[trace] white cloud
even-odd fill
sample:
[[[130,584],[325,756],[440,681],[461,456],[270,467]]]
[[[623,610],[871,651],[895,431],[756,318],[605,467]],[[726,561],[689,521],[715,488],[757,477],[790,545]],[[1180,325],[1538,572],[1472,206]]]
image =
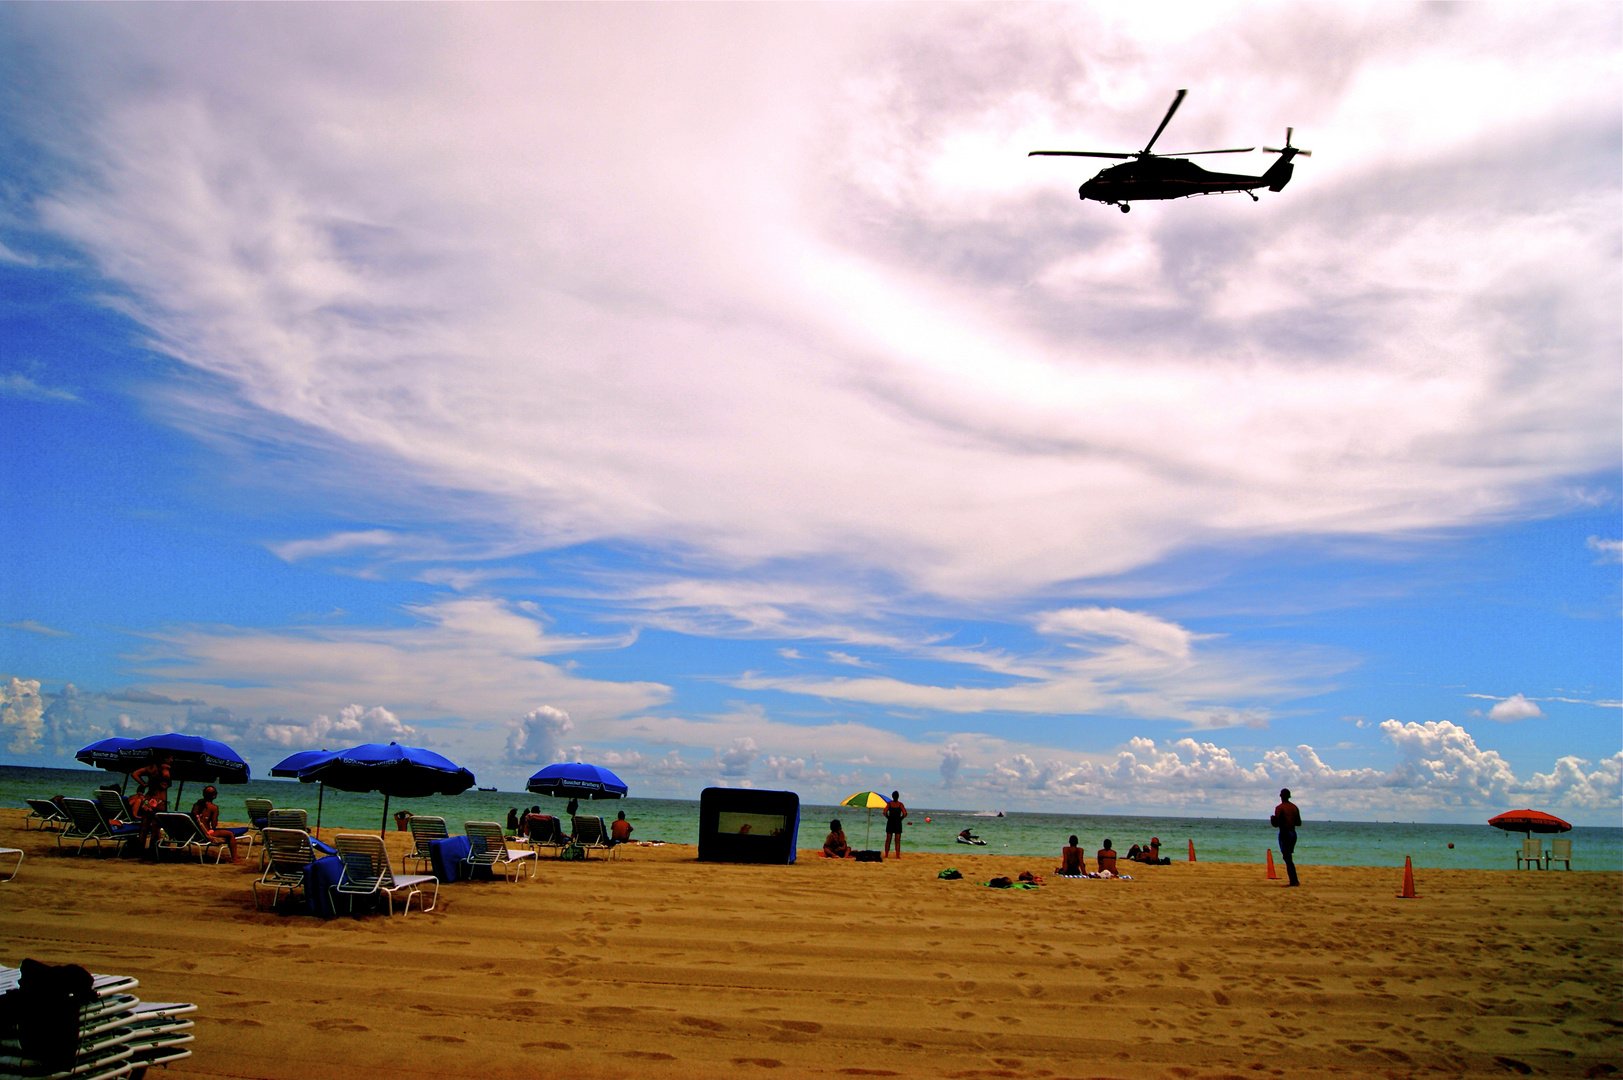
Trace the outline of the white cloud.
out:
[[[1175,658],[1184,659],[1189,656],[1192,635],[1183,627],[1151,615],[1114,608],[1087,607],[1043,612],[1035,618],[1036,627],[1040,633],[1056,636],[1105,637],[1112,638]]]
[[[562,759],[563,738],[576,729],[568,712],[543,704],[512,723],[506,746],[507,757],[511,761],[526,764],[549,764]]]
[[[1586,547],[1598,555],[1597,564],[1618,563],[1623,563],[1623,541],[1595,536],[1589,536],[1586,541]]]
[[[1480,522],[1549,503],[1556,482],[1615,462],[1617,235],[1614,148],[1588,133],[1615,125],[1614,17],[1606,7],[1567,9],[1556,26],[1532,9],[1473,7],[1440,24],[1406,7],[1369,21],[1316,7],[1258,33],[1254,20],[1214,17],[1210,33],[1161,29],[1090,8],[1038,14],[1036,9],[649,9],[644,18],[545,6],[279,15],[273,39],[254,8],[29,17],[29,32],[55,41],[65,83],[33,99],[79,117],[49,149],[76,164],[39,204],[44,226],[88,251],[166,352],[218,377],[230,396],[171,402],[197,428],[275,442],[291,431],[378,463],[406,507],[450,521],[471,505],[519,549],[602,539],[650,545],[702,566],[825,563],[887,575],[903,587],[971,599],[1016,594],[1145,565],[1187,542],[1291,534],[1386,534]],[[1128,218],[1078,203],[1023,151],[1042,132],[1136,145],[1182,71],[1221,70],[1222,93],[1193,98],[1177,120],[1182,138],[1254,141],[1293,122],[1320,153],[1281,196],[1143,207]],[[1525,130],[1562,132],[1571,168],[1549,178],[1523,165]],[[365,531],[277,545],[287,559],[386,544]],[[1438,86],[1496,87],[1415,109]],[[1344,60],[1335,79],[1307,60],[1329,48]],[[342,473],[316,465],[310,483],[343,486]],[[635,58],[609,75],[600,54]],[[963,39],[998,43],[966,56]]]
[[[281,630],[195,627],[156,632],[142,664],[152,691],[176,697],[201,693],[238,714],[283,714],[302,709],[317,713],[330,702],[359,698],[385,702],[395,713],[415,717],[457,716],[467,721],[469,737],[505,730],[509,718],[529,712],[536,700],[545,700],[585,722],[646,708],[667,700],[669,689],[656,683],[606,681],[580,677],[539,657],[583,650],[624,646],[632,637],[570,637],[549,634],[541,621],[509,604],[484,597],[456,597],[406,609],[416,623],[400,628],[315,626]]]
[[[1508,722],[1545,716],[1539,706],[1518,693],[1494,705],[1487,714],[1488,718],[1495,721]]]
[[[1402,723],[1388,719],[1379,727],[1400,758],[1390,770],[1367,768],[1337,769],[1326,764],[1312,746],[1270,750],[1248,765],[1231,749],[1187,738],[1160,745],[1148,738],[1136,737],[1111,761],[1079,762],[1022,753],[994,762],[973,780],[976,787],[990,794],[1055,799],[1097,806],[1120,805],[1174,807],[1212,811],[1255,812],[1279,786],[1290,787],[1301,802],[1313,804],[1315,813],[1432,813],[1465,807],[1489,808],[1535,796],[1545,805],[1586,809],[1615,808],[1623,804],[1618,775],[1623,752],[1597,764],[1577,758],[1563,758],[1552,772],[1519,779],[1498,751],[1481,749],[1465,729],[1449,722]]]
[[[291,562],[306,558],[331,555],[365,549],[386,548],[398,542],[398,535],[388,530],[376,529],[372,530],[340,532],[318,539],[290,541],[267,545],[272,552],[286,561]]]
[[[716,752],[715,759],[724,777],[740,777],[748,775],[753,764],[760,754],[754,739],[749,737],[735,738],[730,747]]]
[[[338,749],[362,743],[403,741],[417,734],[416,729],[401,722],[392,712],[381,706],[365,707],[353,704],[341,709],[336,719],[323,714],[307,722],[291,722],[283,720],[247,721],[245,730],[228,728],[218,731],[219,737],[228,738],[237,735],[251,744],[277,746],[291,751],[318,748]]]
[[[42,385],[27,375],[14,372],[0,375],[0,396],[10,396],[30,400],[52,402],[76,402],[80,400],[77,394],[66,389]]]
[[[70,636],[67,632],[50,627],[33,620],[24,620],[5,624],[11,628],[46,637],[55,637]]]
[[[7,737],[6,750],[11,753],[25,754],[37,751],[44,728],[43,717],[44,709],[38,681],[12,677],[7,684],[0,684],[0,733]]]

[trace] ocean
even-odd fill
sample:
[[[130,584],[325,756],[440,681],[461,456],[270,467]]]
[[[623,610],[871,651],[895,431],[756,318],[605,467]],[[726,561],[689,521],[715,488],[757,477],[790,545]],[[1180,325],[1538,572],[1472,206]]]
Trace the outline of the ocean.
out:
[[[1073,832],[1089,855],[1109,836],[1118,850],[1159,837],[1164,855],[1183,862],[1191,840],[1199,860],[1262,863],[1276,836],[1263,817],[1256,820],[1175,816],[1160,817],[1018,812],[997,818],[960,810],[934,810],[910,804],[903,851],[949,853],[965,860],[988,854],[1054,858]],[[1507,834],[1485,825],[1308,820],[1301,827],[1296,855],[1298,866],[1402,866],[1407,855],[1417,868],[1513,869],[1522,834]],[[508,808],[541,804],[544,812],[562,813],[563,801],[530,794],[470,790],[458,796],[392,800],[389,808],[443,816],[454,833],[468,820],[505,821]],[[622,809],[635,827],[634,839],[696,844],[699,837],[697,801],[630,798],[584,805],[610,819]],[[0,765],[0,806],[26,808],[25,798],[89,794],[99,783],[122,781],[122,774],[83,769],[42,769]],[[316,822],[317,786],[282,780],[256,780],[244,785],[221,786],[221,819],[242,821],[246,796],[269,798],[278,808],[303,807]],[[803,804],[799,847],[820,847],[830,818],[841,818],[850,843],[858,847],[883,847],[883,826],[876,812],[870,831],[867,810]],[[1623,870],[1623,827],[1576,827],[1564,836],[1572,840],[1574,870]],[[325,790],[321,795],[322,826],[361,830],[378,829],[384,808],[382,796]],[[983,848],[958,844],[954,838],[966,826],[987,842]],[[189,806],[203,785],[187,784],[176,807]]]

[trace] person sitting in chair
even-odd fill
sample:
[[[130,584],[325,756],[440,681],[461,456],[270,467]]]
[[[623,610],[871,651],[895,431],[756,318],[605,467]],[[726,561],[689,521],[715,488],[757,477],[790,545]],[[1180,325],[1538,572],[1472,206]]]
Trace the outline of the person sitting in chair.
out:
[[[835,858],[843,858],[852,854],[839,818],[830,821],[830,830],[824,842],[822,853],[824,857]]]
[[[1055,873],[1066,876],[1080,876],[1085,873],[1084,858],[1082,850],[1078,845],[1078,839],[1076,835],[1070,835],[1068,845],[1062,849],[1061,855],[1062,861],[1060,867],[1056,868]]]
[[[194,803],[191,809],[191,815],[197,822],[202,832],[210,839],[227,843],[233,863],[239,861],[237,850],[237,834],[230,830],[219,828],[219,810],[215,801],[217,797],[217,789],[212,785],[207,785],[203,790],[201,798]]]

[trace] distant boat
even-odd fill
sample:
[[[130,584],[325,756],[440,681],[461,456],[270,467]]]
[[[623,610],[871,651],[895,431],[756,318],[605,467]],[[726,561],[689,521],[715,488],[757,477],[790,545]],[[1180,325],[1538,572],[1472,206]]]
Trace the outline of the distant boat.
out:
[[[494,792],[498,791],[498,787],[478,787],[477,790],[481,792]]]

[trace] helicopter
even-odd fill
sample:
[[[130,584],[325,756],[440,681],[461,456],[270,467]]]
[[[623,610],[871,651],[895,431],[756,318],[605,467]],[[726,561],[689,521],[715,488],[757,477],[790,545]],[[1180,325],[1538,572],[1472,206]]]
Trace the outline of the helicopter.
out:
[[[1288,128],[1283,148],[1263,148],[1265,152],[1282,155],[1262,176],[1211,172],[1186,159],[1197,155],[1251,152],[1255,147],[1200,151],[1168,155],[1151,153],[1151,149],[1183,101],[1188,90],[1180,89],[1157,129],[1142,151],[1129,153],[1053,150],[1031,151],[1027,156],[1067,156],[1132,159],[1124,164],[1107,167],[1078,188],[1079,198],[1118,206],[1122,213],[1130,212],[1130,200],[1161,200],[1224,192],[1244,192],[1257,202],[1256,188],[1265,187],[1274,192],[1282,191],[1293,175],[1295,156],[1310,157],[1312,152],[1292,146],[1293,128]]]

